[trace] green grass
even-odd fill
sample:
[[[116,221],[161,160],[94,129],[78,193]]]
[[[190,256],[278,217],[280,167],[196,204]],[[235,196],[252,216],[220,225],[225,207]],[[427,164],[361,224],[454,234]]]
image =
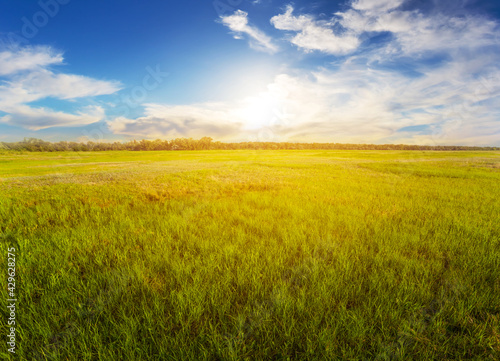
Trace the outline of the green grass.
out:
[[[285,151],[125,152],[91,153],[0,153],[0,213],[2,285],[6,288],[7,247],[17,244],[17,360],[500,360],[500,156],[499,152]],[[7,334],[6,292],[2,300],[2,336]],[[0,355],[9,360],[4,342]]]

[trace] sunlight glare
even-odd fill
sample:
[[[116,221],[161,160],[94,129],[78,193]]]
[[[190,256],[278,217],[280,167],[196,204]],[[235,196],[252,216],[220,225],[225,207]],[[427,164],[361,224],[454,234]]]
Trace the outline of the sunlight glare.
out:
[[[239,112],[241,117],[245,122],[246,129],[256,129],[272,125],[272,122],[275,117],[278,110],[278,102],[274,95],[268,92],[262,92],[258,96],[246,98],[243,106]]]

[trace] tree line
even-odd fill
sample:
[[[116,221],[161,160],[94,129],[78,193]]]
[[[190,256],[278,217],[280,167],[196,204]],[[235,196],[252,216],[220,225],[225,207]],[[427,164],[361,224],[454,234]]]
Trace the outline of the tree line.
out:
[[[0,142],[0,149],[16,151],[45,152],[72,151],[150,151],[166,150],[170,151],[183,150],[242,150],[246,149],[255,150],[325,150],[329,149],[342,150],[416,150],[453,151],[462,150],[466,151],[483,150],[500,150],[500,147],[452,146],[442,146],[391,144],[355,144],[333,143],[305,143],[283,142],[245,142],[231,143],[215,141],[210,137],[204,137],[198,140],[190,138],[178,138],[170,140],[148,140],[106,143],[89,141],[85,143],[64,141],[56,142],[49,142],[34,138],[26,138],[19,142]]]

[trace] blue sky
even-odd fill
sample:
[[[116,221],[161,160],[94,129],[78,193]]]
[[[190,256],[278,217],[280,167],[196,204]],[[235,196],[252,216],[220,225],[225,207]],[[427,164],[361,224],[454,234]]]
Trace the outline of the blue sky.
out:
[[[209,136],[221,141],[295,141],[426,144],[500,145],[500,6],[497,1],[378,0],[328,1],[220,0],[182,2],[123,0],[43,0],[39,1],[5,1],[0,4],[0,141],[16,141],[28,136],[48,140],[105,141]]]

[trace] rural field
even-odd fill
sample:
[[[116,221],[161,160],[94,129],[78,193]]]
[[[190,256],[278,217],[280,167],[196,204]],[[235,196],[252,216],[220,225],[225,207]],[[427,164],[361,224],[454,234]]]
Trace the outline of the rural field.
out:
[[[2,348],[2,359],[31,360],[460,360],[500,360],[500,152],[286,150],[227,151],[75,152],[0,152],[0,213],[2,286],[7,289],[8,248],[16,248],[16,352],[14,356]],[[5,290],[1,302],[3,340],[8,335],[8,296]]]

